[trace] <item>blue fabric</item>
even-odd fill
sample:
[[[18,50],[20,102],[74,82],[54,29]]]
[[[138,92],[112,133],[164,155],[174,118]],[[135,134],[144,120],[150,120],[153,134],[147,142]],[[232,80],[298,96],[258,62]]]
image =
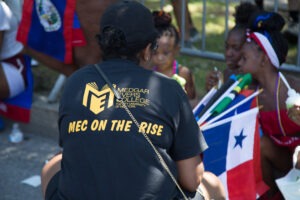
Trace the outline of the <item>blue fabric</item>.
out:
[[[0,118],[0,131],[2,131],[5,127],[5,126],[4,122],[2,118]]]
[[[204,153],[204,158],[203,163],[205,163],[205,170],[213,172],[214,174],[218,176],[224,172],[226,171],[226,160],[227,148],[229,136],[229,132],[223,130],[230,130],[230,127],[231,123],[229,120],[229,122],[203,132],[205,139],[207,143],[210,147],[214,146],[211,148],[207,149]]]

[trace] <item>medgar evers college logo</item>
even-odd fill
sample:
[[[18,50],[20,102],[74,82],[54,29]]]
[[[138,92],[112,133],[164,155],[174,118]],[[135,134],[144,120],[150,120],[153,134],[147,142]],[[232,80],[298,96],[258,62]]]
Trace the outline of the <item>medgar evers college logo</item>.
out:
[[[86,85],[83,97],[83,102],[82,102],[84,106],[89,108],[94,114],[98,114],[104,110],[106,108],[113,106],[114,100],[114,95],[111,89],[106,85],[99,91],[97,84],[94,82],[86,84]]]
[[[95,82],[91,82],[91,83],[86,84],[85,90],[84,92],[82,104],[86,107],[90,109],[94,114],[98,114],[106,109],[111,108],[114,104],[114,94],[107,84],[99,91],[99,89],[96,83]],[[115,87],[121,95],[124,103],[125,103],[127,107],[131,108],[135,108],[138,106],[145,107],[143,106],[148,106],[150,103],[149,98],[148,100],[147,96],[149,93],[149,89],[133,88],[116,88],[116,86],[114,83],[113,87]],[[115,104],[115,108],[123,108],[123,107],[122,103],[118,100],[116,100]]]

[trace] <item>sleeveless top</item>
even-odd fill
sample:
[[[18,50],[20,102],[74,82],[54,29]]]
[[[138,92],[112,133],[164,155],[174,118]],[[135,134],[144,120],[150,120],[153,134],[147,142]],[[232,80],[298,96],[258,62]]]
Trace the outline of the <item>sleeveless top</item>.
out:
[[[285,109],[280,109],[279,111],[275,110],[271,111],[259,111],[259,119],[263,133],[269,136],[275,143],[276,144],[280,146],[285,146],[289,147],[293,149],[298,145],[300,145],[300,137],[294,136],[296,133],[300,133],[300,126],[298,125],[289,118],[287,114],[287,110]],[[280,72],[278,79],[282,79],[288,89],[291,89],[289,85],[283,75]],[[277,103],[277,98],[276,101]]]

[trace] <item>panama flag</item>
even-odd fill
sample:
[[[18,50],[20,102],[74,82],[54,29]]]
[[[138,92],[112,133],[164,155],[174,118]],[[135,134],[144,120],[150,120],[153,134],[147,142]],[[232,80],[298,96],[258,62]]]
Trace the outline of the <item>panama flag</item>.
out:
[[[224,185],[227,194],[227,199],[234,200],[242,199],[245,200],[252,200],[266,191],[267,187],[262,181],[260,164],[259,143],[259,137],[257,117],[258,108],[256,107],[241,113],[216,122],[207,126],[204,126],[202,130],[204,136],[209,146],[209,147],[204,153],[204,160],[205,170],[210,171],[217,175]]]

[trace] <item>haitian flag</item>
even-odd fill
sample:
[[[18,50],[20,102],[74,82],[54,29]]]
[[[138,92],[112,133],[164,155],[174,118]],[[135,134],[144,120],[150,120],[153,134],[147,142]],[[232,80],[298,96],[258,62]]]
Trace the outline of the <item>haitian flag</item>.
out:
[[[24,0],[22,18],[18,29],[17,40],[35,50],[55,58],[67,64],[71,64],[73,60],[72,50],[73,46],[80,46],[85,45],[85,42],[78,18],[75,12],[76,3],[75,0]]]
[[[226,199],[235,200],[239,199],[248,200],[256,199],[256,197],[262,194],[268,189],[262,180],[260,164],[259,141],[259,132],[257,116],[258,108],[256,107],[251,109],[216,122],[207,126],[205,126],[201,129],[209,147],[204,153],[204,159],[203,161],[206,171],[210,171],[218,176],[224,185],[227,197]]]
[[[15,97],[0,101],[0,115],[2,115],[15,121],[17,121],[27,123],[30,121],[30,112],[32,103],[33,93],[33,78],[30,61],[31,61],[30,57],[24,55],[26,67],[26,72],[27,86],[25,90],[21,93]]]

